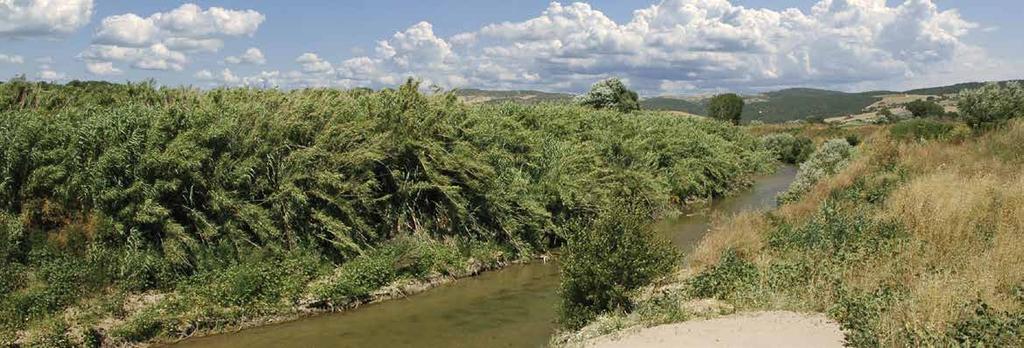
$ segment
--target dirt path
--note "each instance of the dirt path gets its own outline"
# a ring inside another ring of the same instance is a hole
[[[600,337],[589,343],[588,347],[824,347],[843,347],[844,336],[838,325],[821,314],[807,314],[779,311],[738,314],[706,320],[697,320],[648,328],[620,337]]]

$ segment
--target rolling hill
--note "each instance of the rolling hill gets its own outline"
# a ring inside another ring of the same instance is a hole
[[[963,90],[982,86],[985,82],[972,82],[945,86],[916,89],[901,92],[893,91],[870,91],[853,93],[811,88],[792,88],[752,95],[745,95],[746,104],[742,117],[744,121],[757,120],[768,123],[778,123],[796,120],[830,118],[864,113],[866,108],[894,95],[915,96],[955,94]],[[570,102],[574,95],[565,93],[554,93],[528,90],[500,91],[473,89],[456,90],[457,95],[465,101],[471,103],[491,103],[512,102],[531,103],[554,102]],[[710,96],[655,96],[641,99],[642,109],[653,110],[675,111],[698,115],[706,115],[706,103]]]

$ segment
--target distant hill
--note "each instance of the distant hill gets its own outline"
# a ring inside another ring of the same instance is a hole
[[[870,106],[882,100],[883,96],[902,95],[939,95],[954,94],[963,90],[983,86],[984,82],[972,82],[945,86],[916,89],[902,92],[894,91],[872,91],[852,93],[810,88],[793,88],[753,95],[744,96],[746,104],[742,118],[746,121],[759,120],[768,123],[779,123],[793,120],[812,119],[822,119],[843,116],[861,114]],[[499,103],[508,101],[526,103],[557,102],[569,102],[573,98],[573,94],[544,92],[527,90],[509,91],[496,91],[473,89],[456,90],[457,96],[470,103]],[[710,96],[660,96],[641,99],[641,108],[649,110],[677,111],[697,115],[706,115],[706,103]]]
[[[793,88],[778,91],[765,93],[755,100],[748,102],[744,109],[742,119],[747,120],[758,120],[768,123],[776,123],[799,119],[816,118],[824,118],[857,113],[882,98],[869,94],[840,92],[828,90],[801,88]]]
[[[701,115],[706,115],[706,105],[701,101],[697,101],[675,97],[654,97],[642,99],[640,103],[643,110],[653,110],[680,111],[692,114]]]
[[[988,82],[971,82],[967,83],[963,83],[946,86],[916,89],[903,92],[907,94],[930,95],[941,95],[958,93],[963,90],[977,88],[985,85]],[[1004,85],[1007,83],[1016,81],[1019,82],[1024,82],[1024,80],[1009,80],[1007,81],[1001,81],[997,83]]]
[[[506,102],[534,103],[555,102],[570,102],[575,95],[563,93],[555,93],[527,90],[498,91],[474,89],[461,89],[454,92],[457,96],[468,103],[492,103],[494,104]]]

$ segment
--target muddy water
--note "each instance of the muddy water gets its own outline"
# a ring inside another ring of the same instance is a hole
[[[556,262],[535,262],[527,265],[516,265],[445,285],[408,298],[369,305],[343,313],[317,316],[286,323],[250,329],[239,332],[187,340],[173,346],[178,347],[214,347],[249,348],[274,347],[543,347],[554,332],[557,307],[558,267]],[[794,178],[796,169],[792,167],[782,167],[775,174],[759,178],[751,189],[713,203],[707,209],[661,221],[655,226],[686,252],[690,251],[707,231],[712,215],[774,207],[776,194],[785,189]]]

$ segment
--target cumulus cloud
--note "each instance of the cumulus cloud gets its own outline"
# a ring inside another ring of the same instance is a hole
[[[0,63],[19,64],[25,63],[24,62],[24,58],[22,56],[18,55],[14,55],[0,54]]]
[[[38,73],[37,74],[37,78],[41,80],[53,82],[54,81],[66,80],[66,74],[59,72],[55,70],[51,67],[47,65],[41,65]]]
[[[306,73],[313,73],[317,74],[322,73],[333,73],[334,69],[331,63],[321,58],[316,54],[307,52],[296,58],[295,62],[301,65],[302,71]]]
[[[822,0],[806,12],[796,9],[774,10],[741,7],[726,0],[666,0],[635,11],[630,21],[620,24],[586,3],[561,4],[553,1],[541,15],[524,21],[490,24],[474,32],[461,33],[447,39],[436,36],[430,23],[421,22],[378,42],[373,55],[355,57],[334,65],[309,52],[298,59],[303,74],[335,73],[337,81],[385,85],[398,83],[409,75],[424,79],[426,83],[449,87],[520,88],[579,91],[595,81],[612,75],[628,78],[633,86],[649,94],[681,92],[722,88],[749,89],[794,86],[846,86],[929,75],[936,71],[968,67],[984,57],[979,49],[963,41],[966,34],[979,26],[966,20],[955,10],[941,10],[930,0],[908,0],[890,7],[885,0]]]
[[[266,63],[266,60],[262,52],[258,48],[252,47],[247,49],[244,53],[238,56],[230,56],[224,59],[226,63],[233,64],[243,64],[262,65]]]
[[[71,33],[87,24],[92,16],[93,0],[0,0],[0,38],[51,37],[63,36]]]
[[[96,75],[119,75],[123,71],[115,67],[114,67],[112,62],[86,62],[86,70],[90,73]]]
[[[144,17],[132,13],[110,16],[103,19],[94,36],[92,45],[79,56],[89,64],[112,62],[124,62],[137,69],[181,71],[187,63],[189,54],[204,52],[217,52],[223,47],[225,39],[233,37],[252,36],[265,19],[265,16],[253,10],[234,10],[215,7],[204,9],[194,4],[186,4],[167,12],[160,12]]]

